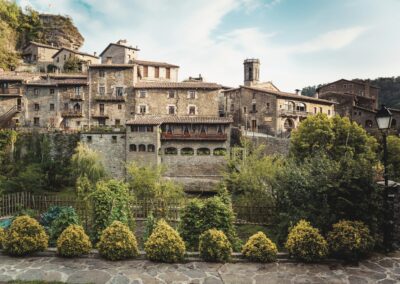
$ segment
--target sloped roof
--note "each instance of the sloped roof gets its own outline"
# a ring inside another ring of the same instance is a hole
[[[151,61],[143,60],[132,60],[132,62],[140,65],[157,66],[162,67],[166,67],[179,68],[179,66],[164,62]]]
[[[99,59],[99,57],[92,54],[87,53],[67,48],[61,48],[58,52],[53,55],[52,58],[54,58],[60,53],[64,50],[68,51],[72,53],[84,56],[88,56],[94,58]]]
[[[133,86],[135,87],[133,88],[140,89],[201,89],[218,90],[222,88],[221,85],[215,83],[199,82],[139,82]]]
[[[52,80],[41,80],[31,81],[26,83],[26,86],[60,86],[65,85],[88,85],[88,83],[86,79],[72,79],[60,80],[56,80],[50,79]]]
[[[200,116],[167,116],[163,117],[155,116],[149,116],[143,115],[145,116],[138,116],[134,119],[130,120],[125,124],[130,125],[159,125],[163,123],[174,123],[203,124],[229,124],[233,122],[232,118],[222,117]]]
[[[23,48],[24,50],[30,45],[35,45],[40,47],[54,49],[59,50],[60,48],[61,47],[57,47],[41,43],[32,41],[31,41]]]
[[[90,63],[89,68],[132,68],[136,65],[132,64],[91,64]]]
[[[364,80],[356,79],[351,80],[343,79],[343,78],[330,83],[324,84],[318,87],[316,90],[317,91],[321,88],[327,86],[337,83],[341,81],[344,81],[350,83],[354,83],[360,85],[365,86],[365,83],[366,84]],[[381,89],[380,88],[374,85],[370,85],[370,87],[377,89]]]
[[[129,46],[116,43],[109,43],[109,45],[100,53],[100,57],[102,56],[105,51],[106,53],[106,51],[109,47],[113,45],[116,46],[125,48],[137,51],[140,51],[140,49],[132,47],[133,46]]]

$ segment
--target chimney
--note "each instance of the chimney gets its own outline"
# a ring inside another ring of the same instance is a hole
[[[97,54],[97,52],[92,53],[94,54],[95,57]]]
[[[314,95],[315,96],[313,97],[318,99],[319,98],[319,94],[318,91],[315,91]]]
[[[295,91],[296,95],[302,96],[301,95],[300,89],[295,89]]]
[[[112,57],[107,57],[106,60],[106,64],[112,64]]]
[[[121,39],[117,41],[117,44],[123,45],[127,44],[127,40],[125,39]]]

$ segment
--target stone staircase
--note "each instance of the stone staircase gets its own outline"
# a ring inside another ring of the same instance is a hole
[[[12,119],[15,115],[21,111],[21,106],[15,105],[9,110],[5,113],[1,115],[0,116],[0,129],[5,128],[9,128],[13,126],[12,123]]]

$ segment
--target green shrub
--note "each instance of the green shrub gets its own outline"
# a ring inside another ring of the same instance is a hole
[[[50,243],[51,245],[55,245],[58,238],[65,229],[69,226],[74,224],[75,225],[80,225],[79,218],[73,207],[62,207],[56,219],[51,223],[49,231],[50,237]]]
[[[308,262],[314,261],[325,258],[328,252],[328,246],[326,241],[320,234],[318,229],[312,227],[310,223],[304,220],[300,220],[290,231],[285,246],[291,256],[297,259]]]
[[[270,262],[275,261],[278,253],[277,246],[262,232],[258,232],[249,238],[249,239],[242,249],[242,254],[247,258],[252,261],[261,262]]]
[[[193,199],[185,206],[182,212],[181,217],[180,226],[179,230],[182,237],[183,238],[188,249],[193,250],[198,250],[199,237],[203,230],[203,209],[202,211],[203,203],[197,199]]]
[[[146,242],[148,238],[149,238],[152,233],[157,222],[152,213],[151,211],[147,216],[145,224],[145,229],[143,235],[143,242]]]
[[[45,213],[41,214],[39,222],[46,230],[49,230],[52,223],[57,218],[61,211],[64,207],[60,206],[53,206],[49,208]]]
[[[7,232],[3,245],[5,252],[10,255],[19,256],[27,255],[35,252],[42,251],[47,248],[48,244],[48,237],[43,227],[34,219],[28,216],[20,216],[15,219],[10,227]]]
[[[3,247],[3,244],[5,239],[6,233],[5,229],[1,228],[0,229],[0,249],[4,248]]]
[[[62,232],[57,241],[57,250],[59,255],[66,257],[74,257],[90,253],[92,246],[89,238],[85,232],[82,226],[77,225],[73,225],[75,224],[69,226]]]
[[[121,260],[125,259],[132,258],[138,255],[138,248],[136,239],[134,235],[126,225],[119,221],[115,221],[102,232],[98,246],[99,251],[100,255],[107,259],[112,260]]]
[[[145,244],[144,248],[146,252],[148,258],[153,261],[167,262],[170,263],[177,262],[183,260],[186,248],[185,249],[185,244],[182,239],[179,235],[178,232],[171,227],[162,219],[157,223],[156,229],[155,228]]]
[[[358,221],[351,221],[343,220],[333,225],[333,230],[329,232],[327,238],[330,250],[335,257],[339,258],[352,260],[356,260],[368,254],[372,250],[374,245],[374,241],[370,234],[368,227],[362,222]]]
[[[201,234],[199,241],[199,249],[200,255],[204,260],[209,261],[225,262],[229,260],[231,256],[232,250],[232,246],[224,232],[220,230],[214,229],[210,229]]]

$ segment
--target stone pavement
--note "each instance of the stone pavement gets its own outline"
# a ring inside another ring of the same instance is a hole
[[[278,283],[282,284],[289,283],[400,283],[400,251],[389,256],[375,256],[356,265],[344,265],[337,263],[315,264],[309,264],[282,262],[268,264],[248,263],[244,262],[224,264],[199,262],[193,262],[178,264],[155,263],[144,260],[134,260],[115,262],[107,261],[97,258],[68,259],[55,257],[35,257],[13,258],[0,254],[0,284],[14,279],[27,280],[35,280],[58,281],[74,283],[112,283],[119,284],[136,283],[197,283],[201,284],[236,283]]]

